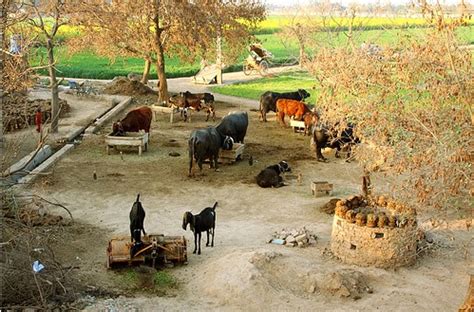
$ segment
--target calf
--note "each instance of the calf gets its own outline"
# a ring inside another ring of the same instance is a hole
[[[185,108],[189,107],[197,111],[203,108],[207,110],[206,122],[211,114],[214,122],[215,119],[214,96],[210,93],[198,93],[194,94],[188,91],[184,92],[179,94],[183,96],[186,103],[186,107]]]
[[[277,113],[277,120],[284,126],[286,126],[284,119],[286,114],[290,117],[295,117],[296,120],[301,120],[304,114],[311,112],[309,108],[302,102],[296,100],[284,99],[278,99],[276,103]]]
[[[151,109],[147,106],[143,106],[136,109],[132,110],[120,121],[113,123],[112,130],[112,136],[125,136],[125,132],[137,132],[143,130],[147,133],[149,133],[153,114]]]
[[[302,89],[298,89],[298,90],[294,92],[280,93],[268,91],[261,95],[260,100],[260,118],[265,122],[267,121],[266,116],[267,112],[272,111],[276,112],[276,103],[278,99],[291,99],[299,101],[305,100],[303,99],[310,97],[310,94],[306,90]]]
[[[284,172],[290,172],[291,168],[286,161],[282,161],[277,164],[270,166],[266,168],[259,173],[256,178],[257,184],[261,187],[265,188],[272,187],[279,187],[284,186],[283,179],[280,174]]]
[[[144,223],[145,213],[143,206],[139,200],[140,194],[138,194],[136,200],[133,205],[129,215],[130,219],[131,242],[134,243],[131,249],[131,256],[133,257],[139,247],[142,243],[141,238],[141,233],[143,230],[143,235],[147,235],[146,234],[143,223]]]
[[[196,253],[197,248],[199,256],[201,253],[201,232],[207,231],[207,241],[206,246],[209,246],[209,234],[212,233],[212,238],[211,247],[215,246],[214,245],[215,224],[216,216],[215,209],[218,203],[216,201],[213,207],[208,207],[203,210],[198,214],[194,216],[190,211],[184,213],[182,227],[185,231],[189,223],[190,228],[194,234],[194,241],[195,247],[193,253]],[[197,246],[197,242],[199,242],[199,249]]]
[[[218,168],[218,163],[219,149],[221,148],[225,150],[231,150],[233,146],[233,139],[218,132],[216,128],[212,127],[209,127],[205,129],[196,130],[192,132],[188,142],[189,150],[189,172],[188,176],[193,176],[192,171],[194,159],[196,160],[201,171],[202,171],[202,164],[204,160],[209,158],[210,162],[210,169],[214,165],[216,171]]]

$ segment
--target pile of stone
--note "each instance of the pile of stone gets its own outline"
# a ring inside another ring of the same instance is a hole
[[[288,247],[298,247],[303,248],[315,244],[317,240],[317,236],[308,230],[304,227],[301,229],[290,229],[292,230],[283,229],[279,232],[274,232],[271,239],[267,242],[279,245],[284,245]]]

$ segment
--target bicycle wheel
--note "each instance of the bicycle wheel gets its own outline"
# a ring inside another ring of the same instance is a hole
[[[251,74],[252,70],[252,69],[251,65],[246,62],[244,62],[243,66],[243,70],[244,74],[248,76],[249,75]]]
[[[262,76],[266,76],[268,73],[268,69],[269,65],[268,65],[267,61],[264,60],[260,62],[259,67],[259,71]]]

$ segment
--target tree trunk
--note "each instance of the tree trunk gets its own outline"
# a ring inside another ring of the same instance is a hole
[[[304,43],[300,43],[299,56],[299,65],[302,69],[304,67],[306,60],[306,55]]]
[[[160,36],[161,35],[157,34],[157,53],[156,67],[158,79],[159,99],[159,104],[164,103],[162,102],[167,102],[169,97],[165,71],[165,63],[163,47],[161,43]]]
[[[151,59],[147,58],[146,58],[142,77],[141,81],[143,84],[147,84],[148,82],[149,74],[151,66]]]
[[[56,77],[55,66],[54,68],[55,63],[53,51],[54,46],[51,39],[48,39],[47,41],[48,63],[49,67],[50,85],[52,97],[51,100],[51,133],[58,133],[59,106],[58,85]]]

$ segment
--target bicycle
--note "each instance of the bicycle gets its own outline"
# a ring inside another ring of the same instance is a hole
[[[243,70],[244,74],[248,76],[249,75],[254,71],[258,71],[260,75],[264,76],[268,75],[269,61],[267,57],[263,58],[259,61],[254,60],[251,55],[244,61],[243,66]]]

